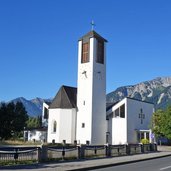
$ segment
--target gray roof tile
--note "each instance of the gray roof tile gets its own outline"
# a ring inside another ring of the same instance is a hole
[[[49,109],[50,107],[50,109],[57,108],[67,109],[76,108],[76,102],[77,92],[77,88],[66,86],[63,85],[58,92],[50,105]]]

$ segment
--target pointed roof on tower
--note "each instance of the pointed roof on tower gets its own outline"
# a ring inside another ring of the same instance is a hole
[[[77,88],[66,86],[62,85],[64,86],[61,86],[61,87],[53,100],[49,108],[51,109],[58,108],[67,109],[76,108],[76,100],[77,92]]]
[[[89,39],[93,37],[94,37],[101,40],[105,42],[107,42],[107,40],[105,39],[96,32],[93,30],[89,32],[80,38],[79,41],[85,39]]]

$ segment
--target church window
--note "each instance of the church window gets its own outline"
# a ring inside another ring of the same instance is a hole
[[[120,116],[121,118],[125,118],[125,104],[123,104],[120,108]]]
[[[104,64],[104,42],[102,41],[98,41],[97,44],[97,53],[96,62],[99,63]]]
[[[57,129],[57,122],[55,120],[53,123],[53,127],[52,131],[55,133]]]
[[[45,106],[44,111],[44,119],[48,119],[48,110]]]
[[[85,123],[82,123],[82,128],[85,128]]]
[[[119,117],[119,109],[118,107],[115,111],[115,117]]]
[[[145,119],[145,114],[143,114],[143,109],[141,108],[140,110],[139,117],[141,120],[141,124],[143,124],[143,119]]]
[[[149,132],[146,132],[146,139],[150,140],[149,139]]]
[[[88,43],[83,43],[82,48],[82,54],[81,63],[85,63],[89,62],[89,43],[87,42]]]

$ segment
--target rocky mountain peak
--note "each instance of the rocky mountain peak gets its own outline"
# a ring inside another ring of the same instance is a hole
[[[155,107],[158,108],[164,108],[168,105],[171,104],[171,77],[158,77],[152,80],[139,83],[135,85],[120,87],[118,88],[114,91],[108,94],[107,95],[107,102],[115,102],[122,99],[127,96],[133,98],[140,100],[146,101],[154,103]]]

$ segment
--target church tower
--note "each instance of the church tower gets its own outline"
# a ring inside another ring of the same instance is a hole
[[[84,36],[79,39],[78,44],[78,71],[77,94],[77,124],[76,139],[78,143],[83,144],[89,143],[92,144],[102,144],[106,143],[106,133],[107,129],[106,114],[106,47],[106,43],[107,41],[93,30]]]

